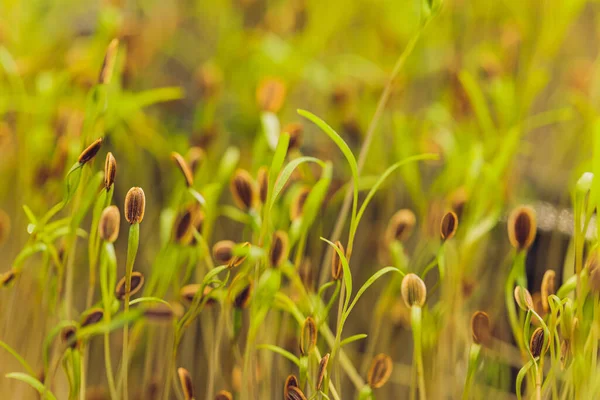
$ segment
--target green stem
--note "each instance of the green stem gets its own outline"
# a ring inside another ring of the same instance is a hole
[[[475,372],[477,368],[478,363],[481,350],[481,346],[479,344],[473,343],[470,349],[470,355],[467,374],[465,385],[462,398],[464,400],[469,400],[469,394],[472,384]]]
[[[100,266],[100,278],[101,288],[104,310],[104,322],[108,325],[111,320],[111,311],[110,309],[112,297],[109,288],[114,286],[114,283],[111,287],[110,282],[115,281],[112,277],[116,275],[116,264],[112,262],[108,263],[110,258],[112,260],[111,256],[114,257],[114,248],[112,244],[106,243],[103,251],[101,255]],[[110,332],[105,332],[104,337],[104,350],[105,368],[110,396],[114,399],[118,398],[116,386],[114,380],[114,374],[112,366],[112,362],[110,352]]]
[[[422,311],[420,306],[411,306],[411,320],[413,332],[414,350],[414,360],[416,364],[419,394],[419,400],[425,400],[426,398],[422,351]]]
[[[131,277],[139,244],[139,224],[135,223],[130,226],[129,232],[126,269],[126,279],[125,284],[126,286],[124,302],[124,313],[129,312],[129,306],[131,286]],[[129,350],[128,346],[129,326],[127,323],[123,329],[123,343],[122,364],[121,369],[122,373],[123,391],[123,399],[128,400],[128,362]]]

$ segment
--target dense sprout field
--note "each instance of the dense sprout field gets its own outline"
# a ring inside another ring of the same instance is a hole
[[[600,34],[600,3],[589,0],[407,0],[172,0],[0,0],[0,399],[174,399],[181,400],[328,399],[599,399],[600,281],[597,211],[600,203],[600,75],[597,44]]]

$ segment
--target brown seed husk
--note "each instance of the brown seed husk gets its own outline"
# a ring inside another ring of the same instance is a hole
[[[206,158],[204,150],[198,146],[193,146],[187,151],[186,158],[188,162],[189,167],[192,173],[195,174],[203,161]]]
[[[101,215],[99,222],[98,229],[100,238],[105,241],[110,243],[114,243],[117,239],[119,234],[120,224],[120,214],[119,210],[116,206],[112,205],[104,209]]]
[[[18,275],[18,272],[14,267],[10,270],[0,275],[0,287],[7,287],[12,283],[13,283]]]
[[[143,285],[144,281],[144,275],[137,271],[132,273],[131,278],[131,284],[130,297],[140,291]],[[123,277],[118,283],[115,290],[115,297],[119,300],[123,300],[125,296],[126,288],[126,277]]]
[[[286,378],[286,380],[284,384],[284,399],[288,399],[289,388],[292,387],[299,387],[299,383],[297,378],[295,375],[291,374]]]
[[[530,339],[530,345],[529,343],[531,354],[532,352],[533,357],[539,357],[542,352],[544,341],[544,332],[543,328],[536,328],[532,335]]]
[[[416,221],[415,213],[408,209],[401,209],[395,213],[389,221],[386,233],[387,244],[393,241],[406,241],[412,234]]]
[[[326,353],[321,359],[319,364],[318,375],[317,383],[316,387],[317,391],[320,391],[322,387],[323,381],[327,370],[328,362],[330,357],[330,353]]]
[[[286,88],[285,84],[281,79],[275,78],[265,78],[260,83],[256,92],[256,100],[261,110],[276,113],[280,110],[284,102],[286,93]]]
[[[291,386],[289,387],[288,388],[288,393],[286,399],[287,400],[306,400],[306,397],[299,387]]]
[[[125,217],[128,223],[132,224],[141,223],[143,219],[145,211],[145,195],[143,189],[139,187],[132,187],[128,192],[125,199]]]
[[[269,259],[271,266],[275,267],[279,267],[284,263],[287,258],[288,254],[289,242],[287,233],[284,231],[278,231],[274,233],[269,254]]]
[[[171,157],[177,166],[184,177],[187,187],[192,187],[194,182],[193,174],[190,168],[183,157],[177,152],[172,152]]]
[[[259,194],[259,198],[262,204],[266,204],[268,192],[268,185],[269,171],[267,166],[263,166],[258,169],[257,175],[257,181]]]
[[[471,330],[472,336],[474,343],[486,346],[490,344],[491,340],[491,326],[488,314],[482,311],[477,311],[472,315],[471,322]]]
[[[514,290],[514,297],[517,304],[522,310],[526,311],[530,310],[534,310],[533,298],[528,290],[520,286],[516,286]]]
[[[228,240],[223,240],[218,242],[213,246],[212,253],[214,258],[219,264],[226,265],[230,264],[233,257],[233,248],[236,244],[232,241]]]
[[[169,321],[173,319],[176,315],[174,307],[164,304],[160,303],[144,310],[144,316],[148,319],[157,322]]]
[[[440,226],[440,235],[443,240],[448,240],[452,238],[455,234],[458,226],[458,217],[454,211],[448,211],[443,217]]]
[[[337,280],[341,278],[343,274],[343,265],[342,260],[336,250],[332,248],[332,253],[331,274],[333,280]],[[341,253],[344,254],[345,250],[341,242],[338,240],[335,244],[338,249],[340,249]]]
[[[253,208],[256,202],[257,196],[255,184],[250,174],[246,170],[238,169],[232,178],[230,184],[230,189],[234,201],[239,208],[246,210]]]
[[[508,231],[509,240],[512,246],[519,251],[528,249],[534,241],[536,236],[537,225],[534,210],[530,207],[522,206],[513,210],[510,214],[507,227]]]
[[[84,150],[82,152],[78,157],[78,161],[81,165],[85,164],[94,158],[100,149],[102,145],[103,140],[102,138],[98,138]]]
[[[247,308],[250,302],[251,295],[252,291],[252,282],[247,282],[249,283],[236,293],[233,302],[234,307],[239,308],[237,309]]]
[[[116,37],[108,45],[100,72],[98,80],[98,84],[109,84],[112,78],[116,58],[118,50],[119,41]]]
[[[233,398],[233,397],[231,393],[225,390],[222,390],[218,392],[215,397],[215,400],[232,400]]]
[[[556,286],[555,279],[556,273],[552,270],[547,270],[544,274],[542,281],[541,288],[541,299],[543,311],[547,313],[550,309],[549,304],[548,297],[556,293]]]
[[[300,352],[302,356],[306,356],[316,347],[317,337],[317,329],[315,321],[312,317],[307,317],[303,324],[301,336],[300,341]]]
[[[194,389],[191,377],[188,371],[184,368],[180,367],[177,371],[179,378],[182,390],[183,391],[185,400],[190,400],[194,399]]]
[[[73,349],[77,348],[79,345],[78,341],[76,339],[76,328],[73,326],[68,326],[64,328],[63,328],[61,332],[61,336],[62,342],[70,348]]]
[[[305,203],[310,193],[310,188],[304,186],[298,193],[291,203],[290,208],[290,220],[294,221],[302,216]]]
[[[369,369],[367,379],[367,384],[372,388],[379,388],[383,386],[388,380],[391,375],[393,367],[392,359],[387,355],[382,353],[377,355],[373,360]]]
[[[236,245],[233,241],[227,240],[223,240],[216,243],[213,247],[212,251],[214,259],[221,265],[228,265],[231,267],[236,267],[243,263],[248,256],[234,256],[234,248]],[[251,246],[250,242],[246,242],[241,245],[242,248]]]
[[[403,279],[401,285],[401,294],[404,301],[407,307],[417,306],[422,307],[426,301],[426,297],[427,293],[425,284],[422,279],[415,274],[409,272]]]
[[[288,147],[288,152],[293,151],[291,150],[299,149],[302,144],[303,140],[303,127],[301,123],[293,122],[295,123],[290,123],[285,126],[282,130],[282,132],[287,132],[290,136]]]
[[[174,241],[182,245],[188,245],[194,242],[194,235],[197,230],[197,226],[202,224],[204,216],[196,205],[198,203],[194,203],[194,205],[188,207],[181,212],[176,218],[173,229],[173,237]]]
[[[85,315],[81,321],[81,327],[84,327],[90,325],[95,324],[99,322],[103,319],[104,315],[104,313],[103,309],[99,308],[96,308],[89,310]]]
[[[183,287],[180,291],[180,295],[182,299],[183,299],[185,303],[190,304],[193,302],[194,298],[203,285],[199,284],[188,284]],[[210,297],[210,293],[212,292],[213,288],[209,286],[204,287],[202,297],[209,296],[205,303],[207,307],[208,306],[213,305],[216,301],[214,298]]]
[[[115,180],[117,167],[116,160],[111,152],[108,152],[105,160],[104,177],[104,185],[107,190],[113,185]]]

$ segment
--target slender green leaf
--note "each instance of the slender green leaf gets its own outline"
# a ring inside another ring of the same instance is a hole
[[[367,195],[360,208],[358,212],[357,217],[355,223],[357,227],[367,207],[379,188],[392,173],[401,167],[409,163],[417,161],[437,159],[439,155],[432,153],[427,153],[425,154],[417,155],[409,157],[394,164],[387,169],[379,178],[376,183],[371,189]]]
[[[340,348],[346,345],[356,341],[361,340],[367,337],[369,335],[365,334],[356,334],[345,339],[340,342]]]
[[[35,373],[31,367],[27,362],[19,353],[6,343],[0,340],[0,347],[4,348],[4,349],[12,355],[24,368],[30,375],[35,375]]]
[[[4,376],[11,379],[18,380],[28,384],[36,390],[41,394],[43,399],[45,397],[51,400],[57,400],[53,393],[46,388],[45,388],[43,384],[38,380],[32,376],[27,374],[21,373],[10,373]]]
[[[261,344],[256,347],[259,349],[266,349],[274,352],[286,358],[292,362],[299,367],[300,365],[300,361],[298,357],[284,349],[278,346],[269,344]]]
[[[341,260],[343,268],[343,276],[346,294],[345,293],[345,297],[343,311],[347,310],[348,306],[352,293],[352,277],[348,262],[343,251],[337,246],[332,242],[322,237],[321,239],[329,244],[337,253]]]
[[[289,163],[286,166],[281,172],[275,183],[272,196],[271,195],[270,206],[272,208],[274,203],[288,181],[290,177],[296,168],[303,163],[312,162],[319,164],[323,168],[325,167],[325,163],[318,158],[305,156],[306,157],[300,157],[293,160]]]
[[[398,273],[404,277],[404,273],[395,267],[389,266],[379,270],[368,279],[359,290],[350,305],[346,310],[344,316],[344,321],[348,317],[350,313],[364,292],[377,280],[384,275],[390,272],[394,272]]]

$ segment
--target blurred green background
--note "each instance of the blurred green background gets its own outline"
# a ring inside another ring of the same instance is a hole
[[[318,233],[328,237],[350,175],[342,155],[317,128],[301,120],[295,109],[302,108],[317,114],[338,131],[357,155],[395,62],[423,23],[423,4],[415,0],[240,0],[158,1],[0,0],[0,208],[9,216],[11,228],[0,248],[0,271],[6,271],[28,238],[23,203],[40,215],[61,199],[64,175],[83,147],[101,135],[118,161],[115,199],[122,199],[131,185],[145,188],[148,212],[143,227],[139,261],[147,271],[156,257],[161,210],[170,206],[172,191],[182,183],[168,156],[173,150],[185,154],[190,145],[202,147],[206,154],[199,182],[210,182],[227,147],[236,146],[241,152],[240,165],[255,173],[267,152],[256,91],[262,81],[275,77],[285,84],[284,106],[277,114],[280,126],[301,122],[305,131],[300,152],[334,162],[334,182]],[[501,263],[496,251],[508,244],[503,230],[487,236],[506,211],[519,202],[547,202],[557,209],[569,206],[573,181],[591,167],[592,131],[598,117],[598,51],[600,4],[596,1],[511,0],[491,1],[445,0],[440,14],[427,25],[395,81],[362,174],[365,188],[390,165],[405,156],[425,152],[439,153],[441,160],[407,168],[385,187],[359,229],[354,262],[366,267],[354,276],[361,282],[372,273],[379,247],[377,232],[383,232],[390,215],[401,206],[414,208],[422,233],[412,244],[417,261],[432,255],[426,241],[437,228],[436,213],[464,193],[470,204],[464,220],[465,232],[474,232],[464,250],[469,274],[466,286],[480,279],[473,304],[491,304],[499,299],[485,297],[487,285],[494,285],[495,274],[486,269]],[[44,323],[34,299],[21,300],[6,292],[0,294],[0,337],[16,345],[30,361],[39,358]],[[107,44],[115,37],[120,39],[115,75],[107,90],[110,99],[104,119],[81,138],[88,93],[97,80]],[[233,225],[219,218],[214,238],[243,239]],[[544,251],[534,262],[560,269],[563,255]],[[322,256],[317,233],[310,248],[313,265],[319,265]],[[31,273],[20,293],[41,283]],[[11,371],[11,362],[0,354],[0,372]],[[368,300],[354,313],[369,318]],[[0,393],[7,393],[9,383],[0,379]],[[306,184],[315,183],[309,172],[303,178]],[[31,319],[14,318],[21,313],[32,315]],[[551,220],[546,230],[557,228]],[[124,253],[124,240],[118,247]]]

